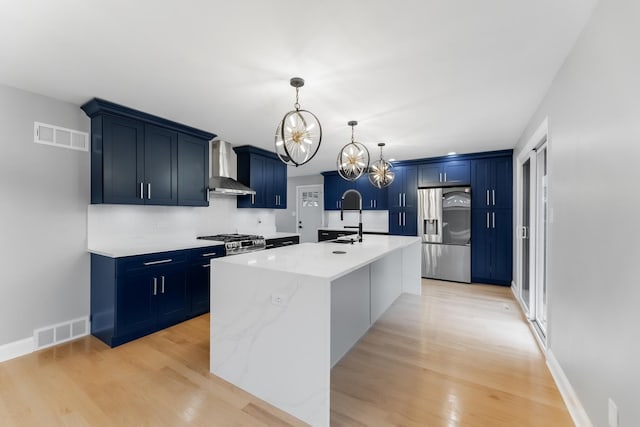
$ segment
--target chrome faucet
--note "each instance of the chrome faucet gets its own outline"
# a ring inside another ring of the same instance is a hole
[[[341,210],[341,220],[345,219],[344,218],[344,210],[359,210],[358,238],[358,242],[362,242],[363,231],[362,230],[362,195],[358,191],[353,189],[349,189],[343,193],[342,197]]]

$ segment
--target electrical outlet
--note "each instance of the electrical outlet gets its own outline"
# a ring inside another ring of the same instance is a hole
[[[608,419],[609,427],[618,427],[618,410],[617,406],[614,401],[610,398],[608,400]]]
[[[285,296],[281,294],[272,294],[271,297],[271,302],[273,305],[280,306],[285,306],[287,301]]]

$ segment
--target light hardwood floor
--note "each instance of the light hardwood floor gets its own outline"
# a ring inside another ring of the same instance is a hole
[[[423,297],[403,295],[332,371],[331,425],[340,426],[569,426],[573,424],[530,332],[509,289],[480,285],[463,285],[423,280]],[[205,315],[111,350],[91,336],[0,364],[0,425],[5,426],[104,426],[219,426],[302,425],[299,421],[223,381],[210,375],[208,369],[209,337],[209,316]]]

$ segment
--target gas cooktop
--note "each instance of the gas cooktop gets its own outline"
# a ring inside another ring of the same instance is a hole
[[[225,247],[226,255],[232,255],[261,250],[265,249],[266,245],[265,237],[258,235],[240,234],[234,233],[236,234],[222,234],[207,236],[201,236],[197,239],[220,241],[225,242]]]

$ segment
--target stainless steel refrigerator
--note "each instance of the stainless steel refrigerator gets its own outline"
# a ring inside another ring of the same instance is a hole
[[[467,187],[449,187],[442,188],[418,189],[418,197],[419,233],[422,237],[422,277],[452,281],[470,283],[471,269],[471,189]]]

